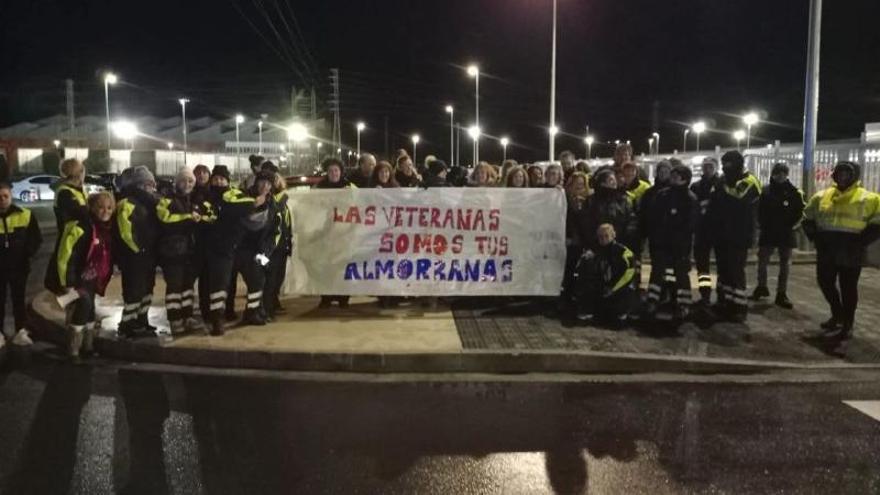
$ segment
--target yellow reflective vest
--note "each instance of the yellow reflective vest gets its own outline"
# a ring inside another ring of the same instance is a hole
[[[835,232],[859,234],[871,225],[880,225],[880,195],[869,191],[862,187],[860,182],[856,182],[845,191],[841,191],[836,187],[829,188],[814,195],[808,204],[805,211],[805,220],[815,222],[815,227],[818,232]]]

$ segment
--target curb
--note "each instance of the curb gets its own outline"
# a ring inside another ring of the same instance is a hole
[[[160,346],[156,340],[121,340],[99,337],[95,343],[97,351],[104,357],[131,363],[147,363],[214,368],[258,370],[312,372],[382,373],[480,373],[511,374],[534,373],[589,373],[634,374],[638,373],[749,374],[789,370],[878,369],[880,365],[855,365],[842,363],[802,364],[797,363],[735,359],[585,351],[469,351],[450,353],[347,353],[279,352],[260,350],[224,350]],[[66,328],[43,317],[30,304],[29,308],[34,338],[61,346],[67,343]]]

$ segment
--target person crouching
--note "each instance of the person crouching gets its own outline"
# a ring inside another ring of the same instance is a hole
[[[89,215],[85,219],[71,220],[66,223],[54,253],[50,260],[46,278],[46,287],[55,294],[76,293],[76,299],[67,306],[67,317],[70,333],[68,353],[73,360],[78,360],[80,353],[89,354],[93,352],[93,340],[99,327],[95,312],[95,295],[104,295],[113,272],[112,252],[113,240],[112,218],[116,207],[114,196],[110,192],[105,191],[90,195],[87,200]]]
[[[594,250],[585,250],[578,267],[578,319],[585,320],[593,318],[596,322],[618,328],[624,324],[631,309],[634,292],[632,281],[635,275],[634,256],[632,251],[617,241],[614,227],[607,223],[599,226],[597,230],[598,247]]]

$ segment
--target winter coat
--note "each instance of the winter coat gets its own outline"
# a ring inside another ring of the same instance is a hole
[[[30,260],[37,252],[42,242],[42,237],[36,216],[29,210],[13,204],[4,212],[0,214],[0,270],[7,272],[12,271],[20,273],[28,273],[30,265]],[[5,304],[4,300],[0,304]]]
[[[707,220],[713,245],[733,248],[746,249],[753,246],[756,223],[756,210],[761,192],[761,186],[757,179],[747,172],[732,185],[726,181],[711,194],[707,214]]]
[[[603,297],[608,297],[629,286],[635,274],[634,263],[634,256],[633,252],[619,242],[615,241],[605,246],[600,246],[596,252],[596,260],[603,287],[602,293]]]
[[[399,169],[395,174],[395,178],[398,183],[401,187],[418,187],[421,183],[421,181],[414,171],[412,175],[408,176],[402,173]]]
[[[113,237],[113,226],[104,226],[104,233],[98,230],[90,216],[83,220],[70,220],[59,234],[58,242],[48,264],[44,282],[46,288],[56,294],[62,294],[66,289],[81,287],[87,282],[84,278],[85,272],[88,268],[89,255],[96,249],[107,248],[100,243],[111,243],[108,253],[112,251]],[[103,279],[91,281],[99,294],[103,295],[103,290],[112,275],[112,261],[111,257],[105,257],[101,262],[105,264],[99,271],[104,273]]]
[[[195,253],[196,235],[198,224],[193,217],[193,212],[203,216],[209,215],[210,205],[195,203],[193,195],[182,195],[176,194],[170,197],[163,198],[157,203],[156,212],[161,229],[160,237],[158,241],[158,252],[160,259],[164,262],[185,262]]]
[[[710,198],[717,188],[724,186],[719,176],[716,175],[709,179],[703,178],[691,185],[690,189],[695,195],[699,203],[700,209],[700,213],[696,233],[697,243],[709,238],[710,234],[709,224],[707,215]]]
[[[142,189],[131,187],[123,191],[124,198],[118,203],[114,225],[115,240],[114,244],[115,252],[118,260],[124,260],[128,257],[136,255],[155,256],[160,231],[156,208],[159,201],[159,197]]]
[[[292,241],[292,229],[293,219],[288,204],[289,198],[286,191],[282,191],[274,196],[276,208],[276,214],[274,220],[274,249],[281,250],[286,257],[291,256],[293,248]]]
[[[87,203],[87,197],[82,187],[76,187],[65,182],[60,184],[55,192],[54,211],[59,235],[68,221],[75,220],[88,220],[89,214]]]
[[[237,189],[227,187],[225,188],[212,188],[210,204],[211,210],[203,235],[204,249],[222,256],[233,256],[242,241],[246,230],[243,222],[247,216],[263,212],[268,208],[268,204],[264,204],[257,210],[254,198]]]
[[[651,201],[650,208],[643,209],[640,217],[643,228],[652,249],[664,249],[679,253],[689,253],[692,247],[693,237],[699,219],[700,209],[696,196],[685,186],[670,186],[661,189],[654,195]]]
[[[589,197],[585,213],[581,220],[579,232],[585,248],[595,250],[598,244],[596,231],[600,225],[606,223],[613,225],[619,241],[627,246],[636,241],[637,223],[633,207],[625,194],[619,191],[606,189],[601,187],[596,189],[593,195]]]
[[[780,184],[773,182],[764,187],[758,206],[758,220],[760,228],[759,245],[763,247],[771,246],[773,247],[792,248],[796,245],[796,238],[795,233],[802,223],[805,206],[805,200],[802,192],[787,180]]]
[[[856,182],[843,192],[834,187],[821,191],[812,197],[805,209],[804,231],[816,246],[818,263],[825,263],[843,267],[859,267],[864,261],[866,247],[880,237],[880,195],[869,191],[862,187],[860,182]]]

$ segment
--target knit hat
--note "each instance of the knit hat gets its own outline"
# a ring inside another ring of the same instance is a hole
[[[222,177],[229,181],[231,180],[231,175],[228,169],[225,165],[215,165],[212,170],[211,177],[218,176]]]
[[[672,168],[672,173],[675,174],[684,179],[685,183],[688,184],[692,181],[692,172],[689,166],[681,165],[677,165]]]
[[[131,169],[130,175],[128,178],[127,187],[140,188],[149,183],[155,184],[155,177],[146,166],[136,166]]]
[[[856,163],[848,161],[838,161],[833,170],[832,177],[836,182],[836,177],[839,172],[845,171],[849,171],[853,176],[853,180],[856,181],[860,179],[861,167]]]
[[[603,166],[596,171],[591,178],[589,185],[591,189],[600,189],[600,185],[606,180],[609,175],[614,176],[615,172],[612,167],[608,166]]]
[[[254,180],[254,184],[260,181],[266,181],[270,183],[270,184],[274,184],[276,174],[273,172],[265,170],[260,171],[262,172],[257,173]]]
[[[429,171],[432,176],[437,176],[448,169],[447,164],[443,160],[435,159],[429,163]]]
[[[734,167],[740,171],[744,170],[744,158],[742,154],[738,151],[729,151],[723,155],[721,160],[723,168]]]

